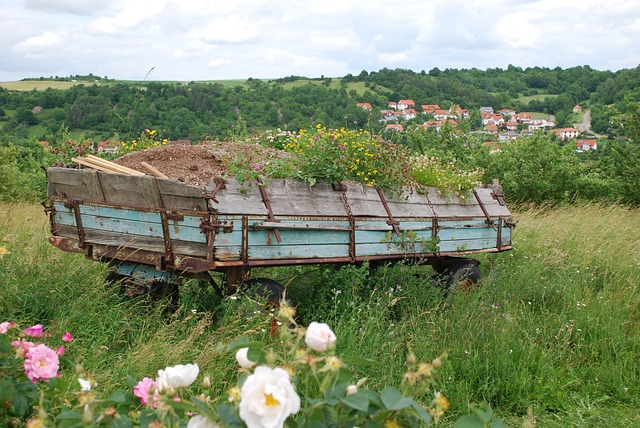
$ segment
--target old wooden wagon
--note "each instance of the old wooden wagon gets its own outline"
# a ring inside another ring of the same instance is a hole
[[[418,262],[432,265],[436,272],[449,276],[449,283],[462,280],[475,281],[479,278],[478,261],[467,257],[475,253],[510,250],[513,224],[499,185],[478,187],[464,199],[454,195],[445,195],[432,188],[425,192],[417,192],[406,189],[397,194],[355,183],[319,184],[312,186],[298,180],[272,180],[261,186],[245,187],[233,179],[217,178],[204,187],[188,185],[176,180],[144,175],[134,176],[88,169],[54,168],[47,171],[49,181],[48,200],[44,203],[51,222],[51,244],[64,251],[83,253],[90,259],[109,263],[114,273],[120,277],[134,278],[139,290],[150,290],[159,285],[178,282],[181,278],[206,275],[210,272],[225,272],[229,292],[247,276],[251,268],[287,265],[320,264],[386,263],[411,258]]]

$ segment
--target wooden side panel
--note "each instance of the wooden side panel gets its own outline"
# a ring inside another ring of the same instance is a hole
[[[162,238],[157,237],[122,234],[93,229],[85,229],[85,243],[107,245],[123,248],[131,248],[161,253],[165,252],[164,242]],[[179,254],[193,256],[206,257],[207,252],[207,248],[206,244],[195,243],[176,240],[172,240],[172,248],[174,253]],[[76,228],[64,225],[59,225],[57,235],[77,239],[78,233]]]
[[[118,208],[81,204],[79,206],[83,227],[86,233],[91,229],[115,236],[122,240],[121,244],[129,241],[131,236],[155,238],[163,239],[163,231],[160,213],[141,211],[130,209]],[[169,239],[187,242],[206,244],[206,236],[199,227],[202,218],[195,216],[184,216],[183,221],[168,220]],[[67,226],[76,228],[76,220],[72,209],[66,208],[60,203],[56,203],[56,210],[55,217],[57,226]]]
[[[210,201],[210,208],[220,213],[227,214],[262,215],[266,216],[268,212],[262,200],[259,190],[256,186],[242,186],[236,179],[225,179],[225,188],[220,190],[215,197],[218,202]],[[209,193],[215,188],[215,183],[213,182],[206,186]]]
[[[105,202],[110,204],[150,208],[162,208],[162,203],[158,189],[156,185],[156,181],[154,177],[146,176],[134,176],[119,174],[101,173],[98,173],[102,186]]]
[[[176,210],[184,210],[207,211],[207,203],[203,196],[203,189],[199,187],[185,184],[176,180],[164,179],[155,178],[160,197],[164,208]]]
[[[273,180],[265,187],[275,216],[325,216],[329,217],[336,216],[346,216],[347,212],[344,205],[341,192],[333,190],[330,186],[325,183],[319,183],[314,186],[309,186],[307,182],[299,180]]]
[[[47,170],[47,174],[49,182],[48,196],[60,196],[64,195],[68,198],[98,202],[105,202],[97,170],[87,169],[83,170],[77,169],[52,167]]]

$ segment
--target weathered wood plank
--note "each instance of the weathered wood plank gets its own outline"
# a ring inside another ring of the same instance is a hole
[[[160,212],[150,212],[86,205],[80,205],[83,227],[87,228],[100,229],[110,232],[121,233],[125,235],[136,235],[158,237],[163,237],[163,232]],[[206,237],[199,226],[201,220],[199,217],[185,216],[184,221],[168,220],[169,232],[170,239],[176,239],[195,242],[206,242]],[[56,205],[56,224],[63,225],[76,226],[75,216],[72,210]]]
[[[196,186],[188,185],[177,180],[165,179],[156,179],[156,184],[159,192],[163,207],[169,209],[180,210],[207,211],[207,203],[203,196],[203,188]]]
[[[253,231],[248,233],[248,242],[250,247],[255,246],[264,246],[283,247],[291,245],[306,246],[320,245],[349,244],[349,231],[313,231],[313,232],[289,230],[281,230],[280,234],[282,241],[278,242],[273,231],[260,231]]]
[[[98,173],[106,203],[118,205],[123,205],[135,207],[152,208],[162,208],[162,203],[158,189],[156,185],[156,178],[148,176],[133,176],[120,174]]]
[[[164,240],[161,238],[146,236],[131,235],[109,232],[103,230],[89,229],[84,229],[85,235],[85,242],[89,244],[94,244],[109,245],[118,247],[139,249],[161,253],[165,253]],[[173,252],[177,254],[193,256],[206,257],[207,251],[207,245],[190,241],[188,242],[177,240],[171,240]],[[59,225],[57,233],[59,236],[78,239],[77,228],[63,225]]]
[[[47,170],[47,174],[49,182],[48,196],[60,196],[65,195],[67,198],[99,202],[106,202],[102,190],[97,171],[92,169],[88,169],[84,170],[67,168],[52,167]]]
[[[267,211],[257,186],[242,186],[236,179],[225,179],[225,188],[220,190],[215,197],[218,202],[210,201],[210,208],[223,214],[267,215]],[[215,182],[211,182],[206,186],[207,192],[213,191],[216,187]]]
[[[349,245],[333,245],[308,245],[304,246],[294,245],[264,246],[249,246],[248,253],[249,260],[272,260],[295,259],[325,258],[346,257],[349,255]]]

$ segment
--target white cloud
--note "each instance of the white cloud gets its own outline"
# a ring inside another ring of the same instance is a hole
[[[29,37],[25,40],[14,45],[14,50],[23,54],[38,54],[48,50],[60,44],[62,40],[66,35],[65,32],[59,34],[51,31],[45,31],[44,33],[38,36]]]
[[[236,16],[230,16],[214,20],[204,27],[195,28],[188,32],[188,37],[214,44],[239,44],[249,42],[255,39],[259,34],[258,23],[249,21],[248,19]]]
[[[140,24],[145,22],[158,15],[162,12],[165,6],[165,0],[137,0],[127,2],[125,7],[118,13],[114,16],[103,16],[94,21],[89,23],[86,29],[89,34],[98,35],[118,35],[122,32],[129,32],[138,28]]]
[[[496,25],[496,32],[498,36],[508,44],[510,48],[535,48],[539,42],[542,34],[539,28],[531,23],[532,16],[526,12],[514,12],[506,15],[499,20]]]
[[[93,0],[89,1],[85,0],[24,0],[24,4],[27,9],[56,13],[65,13],[84,16],[87,15],[92,15],[108,6],[111,2],[108,0]]]
[[[597,69],[618,69],[638,66],[640,56],[640,3],[628,0],[449,0],[445,2],[414,2],[399,4],[381,0],[334,0],[304,2],[299,0],[244,0],[240,2],[214,2],[206,0],[0,0],[0,80],[23,69],[26,76],[90,72],[115,78],[142,78],[151,66],[157,66],[152,75],[156,79],[202,80],[219,78],[278,77],[291,75],[336,76],[396,67],[418,71],[434,68],[479,68],[515,66],[570,66],[587,64]],[[41,61],[55,56],[55,71],[51,61]]]

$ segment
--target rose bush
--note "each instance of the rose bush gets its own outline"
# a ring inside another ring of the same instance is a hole
[[[146,377],[139,381],[131,380],[132,393],[123,389],[106,398],[99,397],[95,382],[86,376],[81,367],[76,368],[79,388],[74,397],[66,396],[65,405],[52,411],[42,389],[39,398],[34,386],[54,381],[59,375],[58,353],[44,344],[34,344],[23,338],[39,330],[39,326],[21,331],[11,345],[7,333],[18,332],[17,325],[10,323],[0,323],[0,340],[1,360],[6,368],[7,349],[11,350],[12,370],[4,370],[0,379],[0,400],[6,409],[11,409],[24,385],[31,386],[31,406],[14,413],[25,420],[28,428],[100,426],[117,428],[144,427],[178,427],[199,428],[239,427],[258,428],[348,426],[392,427],[426,425],[441,418],[450,405],[447,399],[436,387],[435,376],[442,365],[442,357],[429,362],[419,362],[411,352],[406,359],[408,368],[401,381],[401,389],[387,387],[378,392],[366,388],[366,378],[354,380],[349,365],[354,359],[344,359],[336,354],[337,336],[326,323],[313,322],[306,328],[296,324],[294,309],[282,300],[277,317],[280,326],[273,341],[276,347],[243,336],[223,349],[234,354],[239,365],[238,383],[221,396],[211,394],[211,381],[208,376],[196,383],[200,370],[198,364],[175,365],[158,370],[156,380]],[[3,413],[0,421],[15,424],[18,420]],[[64,335],[65,344],[72,339],[70,333]],[[47,391],[54,395],[62,393],[52,388]],[[9,382],[7,372],[13,373]]]
[[[286,419],[300,410],[300,399],[292,384],[288,372],[280,368],[273,368],[266,366],[258,366],[252,375],[247,377],[241,388],[239,407],[239,415],[249,428],[273,428],[282,427]]]

